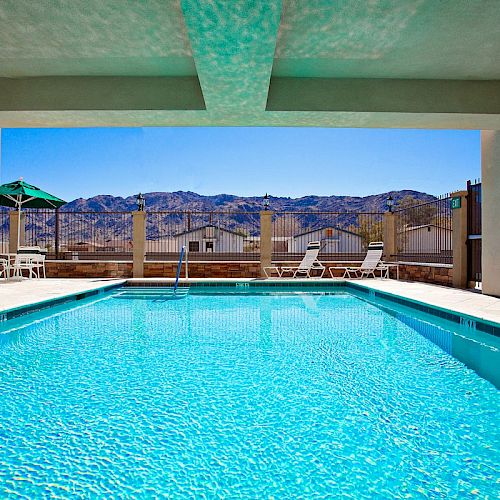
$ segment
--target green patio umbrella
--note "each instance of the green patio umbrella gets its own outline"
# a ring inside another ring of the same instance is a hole
[[[5,184],[0,185],[0,206],[15,207],[18,211],[18,222],[17,247],[19,247],[20,239],[20,221],[22,208],[43,208],[56,209],[67,202],[50,194],[37,187],[24,182],[22,178],[20,180]]]

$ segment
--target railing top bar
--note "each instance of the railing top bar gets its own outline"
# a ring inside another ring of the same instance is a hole
[[[433,204],[437,204],[451,200],[451,196],[448,195],[448,196],[427,202],[398,209],[394,209],[393,211],[394,213],[401,212],[412,209],[417,208],[424,206]]]
[[[132,215],[132,212],[126,211],[63,211],[59,210],[59,215],[79,215],[84,214],[89,215],[87,214],[100,215]],[[28,213],[34,213],[34,214],[42,212],[48,212],[54,215],[56,211],[53,209],[29,209],[25,211]]]
[[[146,211],[146,215],[170,215],[174,214],[195,216],[200,215],[259,215],[261,211],[200,211],[178,210],[164,210],[162,211]],[[385,212],[371,212],[347,211],[288,211],[271,211],[273,215],[347,215],[384,215]],[[68,211],[58,210],[59,215],[76,215],[83,214],[106,215],[132,215],[133,211]],[[23,210],[28,213],[56,213],[55,209],[31,209]],[[9,209],[4,210],[0,209],[0,213],[9,213]],[[431,203],[441,200],[436,200]]]
[[[314,211],[274,211],[273,215],[279,214],[301,215],[384,215],[386,212],[369,212],[347,211]]]
[[[169,214],[192,215],[241,215],[239,214],[248,215],[258,215],[261,213],[258,211],[201,211],[179,210],[165,210],[161,211],[146,211],[147,214],[155,214],[159,215],[164,214]]]

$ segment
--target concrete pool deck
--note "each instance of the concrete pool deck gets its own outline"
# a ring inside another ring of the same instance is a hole
[[[191,283],[210,282],[216,283],[267,282],[277,282],[291,281],[298,285],[304,282],[325,285],[332,282],[349,281],[368,288],[385,292],[433,306],[500,324],[500,299],[469,291],[422,283],[375,279],[353,280],[328,279],[286,280],[280,279],[270,280],[227,278],[211,279],[192,278],[186,281]],[[7,310],[79,293],[87,292],[116,284],[129,283],[159,283],[172,284],[174,280],[162,278],[136,279],[107,279],[103,278],[85,279],[61,279],[50,278],[38,280],[8,281],[0,280],[0,313]]]
[[[125,283],[126,279],[107,279],[103,278],[85,279],[56,279],[48,278],[46,279],[34,280],[23,279],[22,281],[8,280],[10,281],[0,280],[0,312],[41,302],[56,299],[75,294],[87,292],[107,287],[113,284],[118,284]]]

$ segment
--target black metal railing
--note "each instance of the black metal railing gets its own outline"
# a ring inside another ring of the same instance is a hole
[[[394,211],[396,219],[396,232],[397,260],[405,262],[434,263],[452,264],[453,259],[452,236],[452,218],[451,199],[449,195],[443,195],[435,200],[428,202],[397,208]]]
[[[482,221],[481,217],[482,201],[482,188],[480,180],[476,180],[473,184],[470,180],[467,183],[467,237],[468,253],[467,251],[468,260],[467,267],[468,281],[475,282],[482,282],[482,262],[481,258],[482,248]]]
[[[153,261],[176,260],[182,247],[185,246],[190,260],[198,261],[223,260],[245,260],[258,261],[260,257],[260,212],[231,211],[165,211],[163,212],[148,212],[146,222],[146,260]]]
[[[382,241],[383,237],[383,213],[373,212],[360,213],[356,212],[311,212],[277,212],[273,214],[272,235],[272,258],[273,262],[301,260],[310,241],[321,241],[319,259],[326,261],[358,261],[364,259],[369,242]]]
[[[36,245],[46,248],[48,259],[81,260],[132,260],[133,252],[132,229],[132,212],[65,212],[58,210],[26,210],[25,239],[26,245]]]

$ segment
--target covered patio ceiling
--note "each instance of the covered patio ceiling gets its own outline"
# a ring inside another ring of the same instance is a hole
[[[500,129],[500,1],[494,0],[148,0],[139,3],[115,0],[1,0],[0,5],[0,127],[159,126],[287,126]]]

